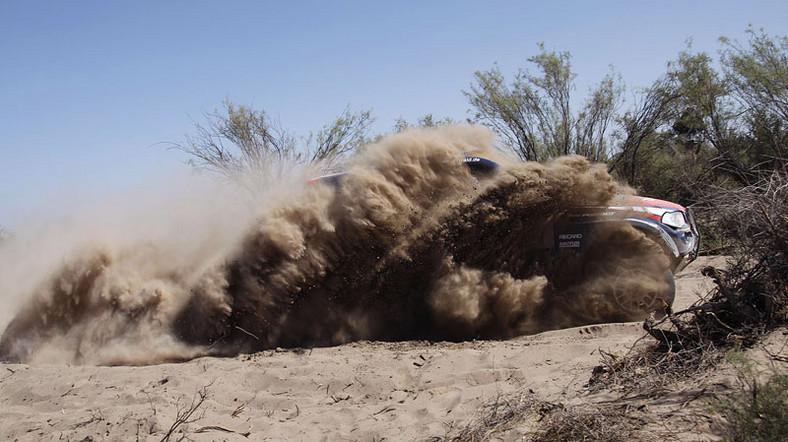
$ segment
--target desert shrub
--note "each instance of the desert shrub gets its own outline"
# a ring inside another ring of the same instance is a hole
[[[479,442],[493,439],[501,433],[509,430],[526,420],[533,410],[544,414],[551,405],[537,401],[532,394],[522,392],[506,395],[500,395],[493,401],[482,406],[478,412],[476,417],[463,425],[449,425],[445,435],[441,437],[433,437],[426,440],[430,442],[455,442],[466,441]]]
[[[589,406],[560,407],[543,419],[537,430],[530,434],[526,440],[537,442],[555,442],[576,441],[591,442],[595,441],[604,442],[620,442],[635,440],[641,441],[662,440],[664,435],[646,434],[638,431],[648,420],[636,415],[638,413],[628,413],[625,407],[604,406],[588,405]]]
[[[624,408],[613,405],[600,405],[594,404],[571,406],[561,403],[541,401],[529,390],[499,396],[493,401],[484,405],[475,418],[460,426],[450,425],[445,436],[428,438],[428,442],[476,442],[513,439],[515,433],[518,440],[537,442],[580,441],[590,442],[595,441],[610,442],[636,440],[663,440],[663,435],[652,435],[642,434],[639,430],[649,419],[641,413],[633,413]]]
[[[732,190],[718,191],[707,196],[714,215],[710,220],[716,229],[728,238],[733,248],[734,264],[718,278],[719,297],[727,299],[738,298],[741,304],[746,307],[741,320],[757,321],[767,326],[781,325],[786,322],[788,311],[788,173],[777,171],[754,185]]]
[[[740,373],[740,389],[733,395],[720,399],[716,404],[715,408],[726,418],[727,424],[721,427],[719,433],[727,440],[738,442],[759,442],[784,441],[788,432],[788,374],[775,371],[765,380],[760,380],[758,375],[750,369],[743,369]]]
[[[712,227],[726,236],[732,254],[728,266],[723,269],[708,267],[703,270],[703,274],[714,279],[715,287],[706,297],[687,309],[672,314],[658,321],[651,318],[644,321],[644,328],[657,343],[637,347],[624,357],[603,354],[603,364],[597,367],[588,385],[593,389],[616,388],[628,391],[648,391],[651,395],[670,392],[670,381],[695,376],[718,364],[727,350],[752,347],[765,333],[788,323],[788,203],[788,178],[784,172],[776,172],[754,185],[735,189],[718,189],[707,194],[706,207]]]
[[[714,214],[709,219],[714,228],[727,238],[731,246],[732,258],[727,269],[705,268],[702,273],[714,279],[716,287],[705,301],[658,323],[646,321],[645,328],[668,351],[682,350],[712,346],[719,348],[746,347],[755,343],[765,332],[785,324],[788,319],[788,174],[777,171],[756,184],[736,189],[717,189],[707,194],[708,213]]]

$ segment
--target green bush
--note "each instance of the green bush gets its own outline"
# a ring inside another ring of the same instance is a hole
[[[728,426],[722,429],[722,434],[726,440],[741,442],[750,441],[785,441],[788,436],[788,374],[773,373],[769,379],[762,383],[757,380],[752,374],[748,374],[743,377],[742,387],[741,391],[731,397],[720,401],[718,407],[728,421]]]

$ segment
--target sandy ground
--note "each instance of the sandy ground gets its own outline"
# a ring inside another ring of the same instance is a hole
[[[128,367],[4,364],[0,369],[0,440],[163,440],[171,431],[171,440],[352,440],[421,440],[443,435],[475,418],[483,405],[512,392],[530,391],[547,401],[572,401],[581,396],[594,366],[600,363],[599,351],[623,354],[643,335],[640,323],[598,325],[554,331],[505,341],[476,341],[461,343],[427,342],[359,342],[331,348],[268,351],[234,358],[202,358],[183,363]],[[698,272],[704,265],[721,265],[720,258],[701,258],[678,275],[676,309],[683,309],[711,288],[711,283]],[[516,440],[514,432],[506,440]]]

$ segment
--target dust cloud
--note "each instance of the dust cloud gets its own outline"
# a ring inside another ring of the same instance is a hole
[[[24,300],[0,339],[0,358],[7,361],[100,364],[144,364],[187,359],[203,355],[230,355],[276,347],[335,345],[355,340],[452,340],[502,338],[589,323],[641,319],[660,302],[658,294],[665,291],[667,265],[656,244],[624,222],[599,223],[595,240],[582,254],[549,249],[557,227],[578,208],[606,207],[624,190],[602,168],[580,157],[562,157],[548,164],[523,163],[506,158],[494,149],[494,134],[478,126],[460,125],[407,131],[371,144],[355,157],[338,185],[319,183],[309,186],[299,173],[255,200],[201,190],[196,200],[163,198],[154,209],[148,207],[107,235],[87,235],[52,254],[39,244],[31,247],[39,259],[18,259],[22,254],[13,244],[0,249],[2,262],[15,263],[13,271],[0,272],[0,288]],[[461,160],[471,154],[496,160],[501,168],[491,176],[475,176]]]

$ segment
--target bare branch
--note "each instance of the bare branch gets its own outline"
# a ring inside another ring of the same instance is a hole
[[[208,386],[203,387],[192,400],[192,401],[189,407],[183,410],[178,409],[176,412],[176,418],[175,420],[167,432],[161,440],[161,442],[168,441],[174,432],[183,424],[188,424],[200,419],[203,416],[199,416],[193,419],[192,417],[197,410],[205,401],[208,395]]]

